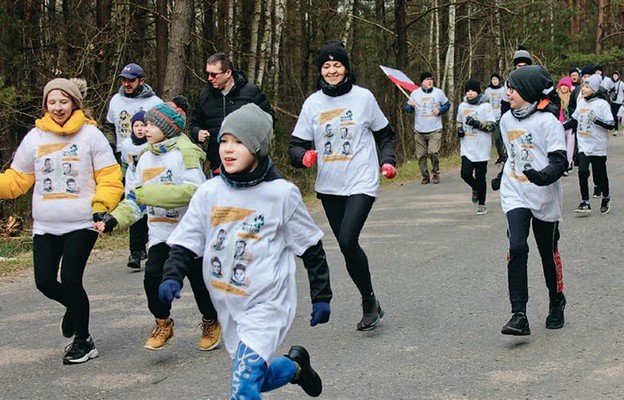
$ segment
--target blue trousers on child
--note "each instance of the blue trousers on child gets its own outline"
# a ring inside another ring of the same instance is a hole
[[[295,362],[284,356],[272,357],[270,366],[252,349],[240,341],[233,364],[232,376],[231,395],[230,400],[256,400],[262,398],[260,393],[270,391],[283,386],[295,379],[298,368]]]

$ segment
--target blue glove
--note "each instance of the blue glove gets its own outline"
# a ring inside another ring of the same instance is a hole
[[[175,280],[171,279],[167,279],[160,284],[159,289],[159,298],[161,302],[167,304],[171,304],[174,298],[180,298],[181,286],[179,282]]]
[[[311,326],[315,326],[320,323],[324,323],[328,322],[331,313],[330,306],[329,302],[316,302],[318,303],[313,303],[312,308],[310,324]]]

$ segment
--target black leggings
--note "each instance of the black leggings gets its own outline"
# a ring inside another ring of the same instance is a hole
[[[129,248],[131,252],[144,251],[146,250],[146,245],[148,241],[148,234],[147,215],[144,216],[129,227]]]
[[[579,183],[582,200],[587,201],[589,200],[589,196],[588,179],[590,175],[589,167],[591,163],[594,184],[598,187],[603,197],[609,198],[609,184],[606,165],[607,156],[588,156],[581,152],[578,155],[578,171]]]
[[[462,179],[474,190],[478,192],[478,205],[485,205],[487,185],[486,181],[487,165],[487,161],[477,162],[473,162],[463,155],[461,158],[461,170],[460,174]]]
[[[367,256],[359,244],[359,237],[375,199],[374,197],[362,194],[347,196],[341,196],[322,194],[316,194],[321,201],[331,228],[337,240],[345,260],[347,271],[363,297],[374,295]]]
[[[166,319],[170,317],[171,304],[165,304],[161,302],[158,295],[158,291],[163,275],[164,264],[168,257],[170,248],[166,243],[162,242],[155,245],[149,248],[148,257],[145,267],[144,286],[148,302],[148,307],[151,313],[158,319]],[[202,264],[203,258],[197,258],[189,269],[187,276],[191,285],[196,303],[200,312],[205,319],[216,319],[217,315],[203,279]]]
[[[83,277],[89,255],[98,237],[98,233],[87,229],[83,229],[64,234],[59,236],[50,234],[34,235],[33,242],[33,252],[34,274],[37,289],[47,297],[60,303],[72,312],[73,320],[75,325],[77,338],[84,339],[89,338],[89,319],[90,307],[89,300],[83,285]],[[59,263],[60,265],[60,282],[58,281]]]
[[[563,282],[562,265],[558,249],[558,242],[560,235],[558,227],[559,222],[547,222],[535,218],[530,210],[525,208],[518,208],[507,212],[509,246],[508,261],[508,282],[509,296],[513,313],[520,312],[526,312],[526,305],[529,300],[527,270],[529,247],[527,242],[531,221],[533,222],[533,233],[541,258],[546,285],[548,289],[550,299],[559,299],[564,287]]]

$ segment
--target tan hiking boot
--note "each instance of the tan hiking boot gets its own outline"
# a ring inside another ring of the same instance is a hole
[[[202,335],[199,341],[198,346],[199,350],[206,351],[216,349],[219,345],[221,337],[222,331],[222,327],[217,319],[209,320],[202,318],[202,322],[200,324],[202,331]]]
[[[156,326],[152,329],[144,346],[144,348],[151,350],[160,350],[163,346],[172,341],[174,337],[174,333],[173,329],[174,323],[173,319],[169,318],[170,319],[156,319]]]

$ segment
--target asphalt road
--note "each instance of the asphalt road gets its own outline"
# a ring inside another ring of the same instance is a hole
[[[525,337],[502,336],[499,329],[510,318],[506,284],[506,221],[500,209],[498,192],[488,192],[489,214],[478,217],[470,200],[470,189],[460,180],[458,170],[443,171],[441,184],[420,185],[417,181],[384,189],[369,218],[360,240],[372,265],[374,286],[386,314],[377,330],[364,333],[354,330],[361,315],[358,295],[345,270],[344,263],[321,210],[312,215],[327,234],[324,241],[331,265],[334,296],[330,323],[312,328],[308,324],[310,307],[307,280],[303,268],[298,272],[299,302],[297,318],[281,350],[285,353],[291,344],[306,345],[325,386],[321,399],[445,399],[624,399],[623,279],[624,165],[624,137],[612,138],[608,164],[613,205],[609,215],[599,215],[599,199],[591,199],[595,210],[590,217],[577,217],[572,211],[580,200],[576,175],[564,178],[565,212],[560,241],[567,303],[565,328],[553,331],[543,328],[549,301],[534,240],[530,237],[530,299],[528,313],[533,335]],[[226,399],[228,394],[231,363],[223,347],[209,353],[196,350],[200,320],[188,284],[173,308],[176,340],[159,352],[145,351],[142,346],[153,323],[142,288],[142,273],[131,273],[125,265],[126,253],[93,257],[85,279],[92,306],[91,331],[101,356],[76,367],[62,365],[63,347],[70,342],[59,334],[58,325],[63,309],[37,292],[30,274],[0,284],[0,399]],[[290,385],[265,395],[266,399],[301,399],[308,398],[298,386]],[[488,180],[494,176],[495,168],[491,165]]]

